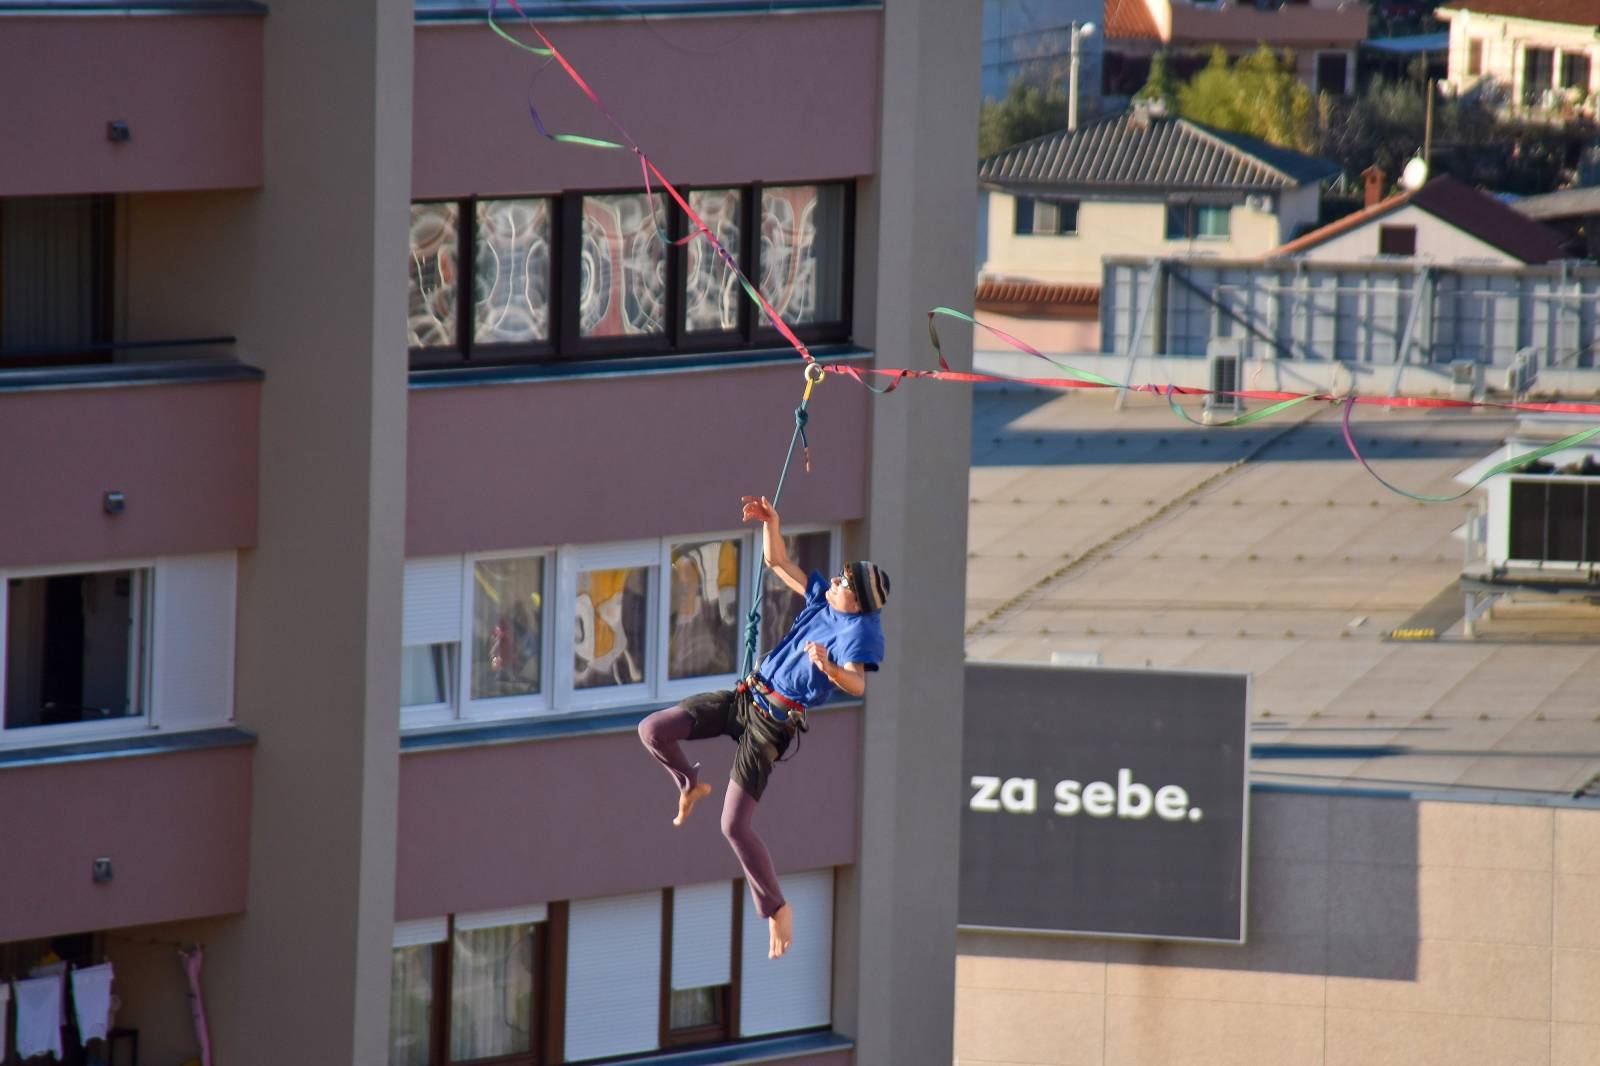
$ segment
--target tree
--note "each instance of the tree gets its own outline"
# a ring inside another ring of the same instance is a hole
[[[1020,78],[1012,82],[1004,99],[996,102],[986,102],[981,105],[979,119],[979,156],[985,157],[1039,136],[1062,129],[1066,124],[1066,99],[1064,91],[1059,87],[1041,88]]]
[[[1265,45],[1231,65],[1226,52],[1220,45],[1213,50],[1209,64],[1177,91],[1178,111],[1184,118],[1223,130],[1240,133],[1299,151],[1311,151],[1316,143],[1313,100],[1308,89],[1298,81],[1288,60],[1282,60]]]
[[[1182,84],[1172,73],[1168,64],[1166,52],[1158,52],[1152,57],[1149,74],[1146,83],[1133,97],[1134,101],[1157,103],[1163,106],[1167,114],[1176,113],[1178,97]]]

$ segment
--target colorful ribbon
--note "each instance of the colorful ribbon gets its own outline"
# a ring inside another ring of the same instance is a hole
[[[1447,502],[1459,499],[1493,476],[1521,468],[1551,454],[1600,436],[1600,427],[1585,430],[1495,465],[1460,493],[1448,495],[1415,494],[1397,487],[1377,473],[1359,450],[1349,424],[1355,405],[1430,409],[1486,407],[1511,411],[1600,415],[1600,404],[1566,403],[1507,403],[1420,397],[1386,397],[1252,390],[1216,390],[1170,385],[1126,384],[1062,363],[1017,338],[958,310],[940,305],[928,312],[928,331],[939,369],[859,367],[846,364],[820,364],[739,267],[735,258],[683,196],[660,171],[590,85],[520,7],[517,0],[505,0],[539,41],[538,47],[515,38],[494,20],[498,0],[489,0],[487,24],[499,37],[525,52],[555,61],[621,137],[621,141],[549,131],[531,98],[528,108],[537,133],[552,142],[606,149],[627,149],[639,158],[645,192],[661,239],[676,247],[703,236],[783,338],[811,367],[850,378],[879,396],[892,392],[909,378],[969,383],[1024,384],[1049,388],[1107,388],[1164,396],[1174,413],[1191,424],[1223,429],[1255,423],[1312,400],[1343,404],[1342,433],[1352,455],[1371,476],[1390,491],[1422,502]],[[988,331],[1009,346],[1048,363],[1066,377],[1010,377],[952,370],[943,354],[935,321],[942,315]],[[1267,401],[1268,406],[1222,422],[1203,424],[1178,405],[1178,396],[1211,396]],[[691,222],[693,231],[675,241],[662,229],[656,209],[655,187],[658,183]]]

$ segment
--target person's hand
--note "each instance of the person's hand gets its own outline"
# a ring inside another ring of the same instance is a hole
[[[832,661],[827,650],[821,644],[814,642],[809,642],[804,646],[809,659],[814,666],[825,674],[829,673],[827,668],[832,665]]]
[[[765,496],[742,496],[742,521],[778,522],[778,514]]]

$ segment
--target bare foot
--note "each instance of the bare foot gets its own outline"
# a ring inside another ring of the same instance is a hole
[[[793,937],[792,908],[786,903],[769,919],[769,958],[775,959],[780,957],[790,948]]]
[[[680,793],[677,816],[673,820],[673,826],[681,826],[699,800],[710,794],[712,789],[710,784],[701,782],[686,792]]]

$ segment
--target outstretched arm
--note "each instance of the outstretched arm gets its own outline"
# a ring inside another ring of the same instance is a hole
[[[744,521],[760,521],[763,525],[763,552],[766,563],[793,592],[802,595],[806,594],[807,576],[790,560],[782,538],[779,516],[766,497],[743,496],[742,501],[742,516]]]

